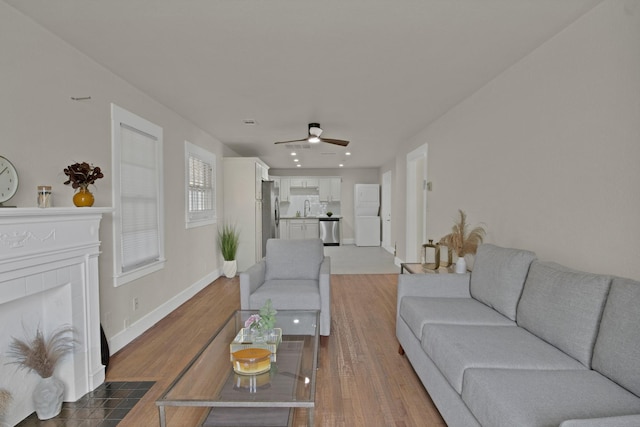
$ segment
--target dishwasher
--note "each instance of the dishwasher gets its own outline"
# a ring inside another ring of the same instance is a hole
[[[340,218],[328,217],[320,217],[319,220],[319,229],[320,237],[323,242],[325,246],[340,246]]]

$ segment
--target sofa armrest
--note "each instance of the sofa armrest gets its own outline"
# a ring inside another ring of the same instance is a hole
[[[321,307],[320,334],[326,336],[330,335],[330,325],[331,317],[330,313],[331,291],[330,281],[331,275],[331,264],[330,257],[325,256],[320,268],[319,283],[320,301]]]
[[[465,274],[400,274],[398,277],[397,300],[397,310],[399,310],[402,298],[406,296],[413,297],[471,298],[469,287],[470,281],[470,273]]]
[[[265,281],[266,265],[266,261],[263,259],[245,271],[240,273],[240,301],[242,310],[246,310],[250,309],[249,299],[250,295],[256,291]]]
[[[635,415],[615,416],[602,418],[586,419],[579,419],[567,420],[561,423],[559,427],[635,427],[640,426],[640,413]]]

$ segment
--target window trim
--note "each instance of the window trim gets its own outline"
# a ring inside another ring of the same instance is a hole
[[[184,153],[185,171],[185,228],[188,229],[209,225],[217,223],[217,190],[216,192],[217,178],[216,174],[217,172],[216,155],[209,151],[186,140],[184,145],[185,149]],[[190,189],[189,184],[190,171],[189,166],[189,160],[192,155],[207,163],[211,167],[212,209],[201,211],[197,217],[193,217],[189,210]]]
[[[166,261],[164,243],[165,239],[164,232],[164,183],[163,158],[163,128],[112,103],[111,107],[112,125],[112,166],[113,170],[112,181],[112,195],[114,211],[113,216],[113,252],[114,260],[113,283],[114,287],[118,287],[159,270],[163,269]],[[158,206],[158,245],[159,255],[158,260],[135,269],[123,272],[122,263],[122,225],[121,218],[122,214],[121,191],[121,148],[122,140],[121,129],[122,125],[126,126],[139,132],[146,134],[155,139],[158,145],[156,151],[156,168],[158,180],[156,189]]]

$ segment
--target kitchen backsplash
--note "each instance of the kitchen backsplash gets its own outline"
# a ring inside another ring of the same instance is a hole
[[[336,215],[340,215],[340,202],[319,202],[319,195],[290,195],[290,202],[280,202],[280,217],[295,217],[297,212],[299,211],[302,217],[304,213],[304,206],[305,200],[309,200],[310,210],[309,216],[316,216],[324,214],[329,211]]]

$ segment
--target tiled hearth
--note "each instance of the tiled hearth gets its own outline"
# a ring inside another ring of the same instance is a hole
[[[101,385],[92,392],[88,393],[77,401],[64,403],[60,415],[50,420],[40,421],[34,413],[18,424],[17,427],[52,426],[59,427],[112,427],[117,425],[155,383],[153,382],[109,382]]]

